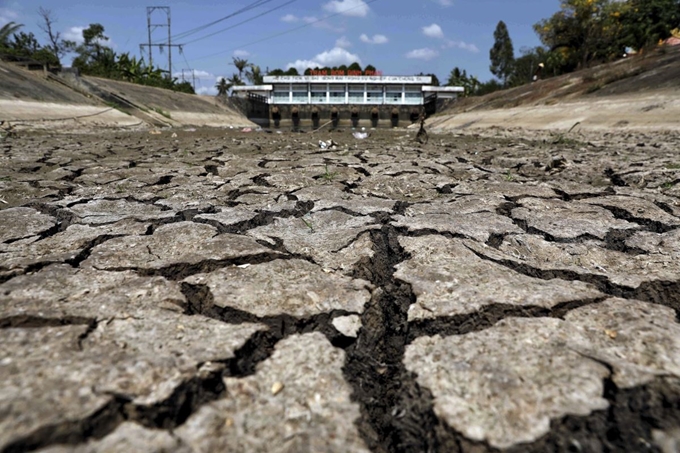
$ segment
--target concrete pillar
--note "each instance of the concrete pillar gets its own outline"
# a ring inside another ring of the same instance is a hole
[[[314,129],[318,129],[319,128],[320,120],[319,110],[316,106],[312,106],[311,112],[311,116],[312,124]]]
[[[399,123],[399,110],[396,106],[391,109],[390,118],[392,127],[397,127]]]
[[[358,127],[359,121],[359,109],[356,105],[351,108],[350,114],[352,126],[354,128]]]
[[[332,123],[332,128],[337,128],[339,123],[339,116],[340,114],[338,108],[334,105],[331,109],[330,115]]]
[[[299,128],[300,122],[300,118],[299,109],[297,106],[294,106],[291,111],[291,119],[293,124],[293,128],[296,132]]]

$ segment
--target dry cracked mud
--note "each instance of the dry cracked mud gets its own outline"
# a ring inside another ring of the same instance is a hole
[[[539,132],[489,130],[485,135],[432,134],[427,145],[418,144],[409,130],[378,131],[359,141],[346,130],[314,134],[203,129],[160,133],[113,131],[74,135],[26,131],[0,144],[0,452],[216,452],[676,452],[680,441],[680,135],[594,133],[568,137]],[[319,137],[340,143],[338,149],[319,150]]]

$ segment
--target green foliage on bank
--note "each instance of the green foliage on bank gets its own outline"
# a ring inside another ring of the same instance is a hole
[[[92,24],[82,32],[83,41],[80,45],[70,41],[54,39],[50,45],[41,45],[33,34],[19,31],[22,25],[11,22],[0,28],[0,58],[9,61],[33,61],[47,65],[52,68],[57,68],[61,66],[60,57],[67,53],[76,53],[72,66],[78,69],[81,74],[129,82],[143,85],[163,88],[186,93],[194,94],[193,88],[189,82],[180,82],[159,68],[145,63],[143,58],[138,58],[127,53],[118,54],[105,43],[110,39],[104,34],[105,28],[100,24]]]
[[[549,78],[621,58],[630,51],[644,53],[658,46],[674,34],[680,34],[680,0],[563,0],[560,9],[551,16],[536,23],[533,27],[543,46],[521,49],[519,56],[515,56],[509,31],[501,20],[494,33],[494,44],[490,52],[490,71],[498,78],[485,82],[479,82],[476,77],[466,74],[464,70],[453,68],[446,85],[464,86],[467,95],[481,95],[500,89],[519,86],[530,82],[535,78]]]

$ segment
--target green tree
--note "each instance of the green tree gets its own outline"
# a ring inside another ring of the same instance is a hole
[[[362,68],[358,62],[354,62],[347,67],[348,71],[357,71],[361,72],[362,70]]]
[[[243,78],[243,73],[246,68],[249,64],[247,59],[244,59],[236,57],[232,57],[232,63],[237,69],[239,73],[238,75],[240,80],[244,79]]]
[[[534,25],[534,29],[537,33],[543,44],[553,51],[564,49],[563,53],[565,64],[572,67],[586,67],[593,61],[599,61],[606,60],[620,53],[621,39],[620,10],[625,7],[626,2],[616,2],[609,0],[565,0],[562,4],[560,10],[548,19],[543,20]]]
[[[495,79],[493,78],[486,82],[480,83],[478,88],[475,94],[480,96],[504,89],[504,85]]]
[[[245,84],[238,74],[233,74],[230,78],[226,79],[227,83],[231,86],[228,88],[231,88],[235,86],[240,86],[245,85]],[[232,94],[233,96],[233,92],[232,90]]]
[[[515,59],[513,72],[509,80],[509,85],[513,87],[523,85],[531,82],[534,74],[541,62],[545,65],[545,62],[547,53],[544,48],[540,47],[535,48],[524,48],[521,52],[521,56]],[[544,68],[542,77],[545,77],[548,72],[549,74],[549,68]]]
[[[464,70],[462,72],[458,67],[454,67],[451,71],[447,80],[446,86],[461,86],[463,78],[467,77]]]
[[[10,22],[0,27],[0,52],[5,53],[7,52],[10,46],[10,37],[18,31],[24,24],[18,24],[14,22]]]
[[[419,76],[428,76],[432,78],[431,86],[440,86],[440,82],[436,74],[432,73],[426,74],[422,72],[416,75]]]
[[[651,45],[655,45],[658,41],[670,37],[672,29],[677,28],[680,24],[680,1],[676,0],[629,0],[621,6],[620,16],[623,29],[623,40],[626,45],[638,49]]]
[[[232,86],[232,85],[226,78],[222,77],[221,77],[219,81],[216,83],[215,87],[218,91],[218,96],[226,97],[228,93]]]
[[[459,86],[464,88],[464,96],[469,96],[477,94],[480,86],[481,85],[477,77],[473,76],[468,76],[466,71],[464,70],[461,71],[457,66],[450,73],[447,82],[447,86]]]
[[[284,75],[291,76],[298,76],[299,74],[297,69],[293,67],[290,67],[284,74]]]
[[[7,30],[1,32],[4,37],[0,45],[0,52],[7,60],[32,60],[49,65],[58,66],[59,62],[55,55],[53,55],[49,48],[42,47],[32,32],[27,33],[21,32],[16,33],[20,26],[2,27]],[[5,31],[14,30],[11,41],[7,36]]]
[[[115,52],[111,49],[102,43],[110,39],[104,35],[104,28],[101,24],[95,23],[82,31],[83,43],[77,46],[73,49],[78,55],[73,61],[72,65],[77,68],[84,74],[98,75],[108,77],[106,70],[111,69],[115,64]]]
[[[173,81],[173,85],[172,90],[174,91],[181,92],[189,94],[195,94],[195,91],[192,85],[189,81],[179,82]]]
[[[246,72],[246,77],[252,85],[263,85],[263,76],[260,66],[253,64],[249,64],[249,68]]]
[[[490,71],[506,85],[509,77],[512,73],[512,69],[514,60],[514,49],[506,24],[500,20],[494,32],[494,44],[490,51],[490,61],[491,59]]]

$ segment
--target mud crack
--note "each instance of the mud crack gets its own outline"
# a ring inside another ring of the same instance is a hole
[[[432,395],[417,384],[414,374],[407,371],[403,363],[404,354],[408,339],[408,329],[407,312],[410,305],[416,301],[410,285],[393,279],[394,266],[408,257],[398,242],[398,231],[390,225],[383,225],[381,230],[371,232],[375,252],[373,258],[357,265],[354,277],[367,279],[377,288],[362,317],[363,327],[356,342],[346,349],[346,361],[343,370],[346,379],[353,387],[353,399],[361,405],[361,417],[357,423],[360,433],[371,450],[379,452],[396,451],[436,451],[438,444],[435,430],[438,420],[433,410]]]

